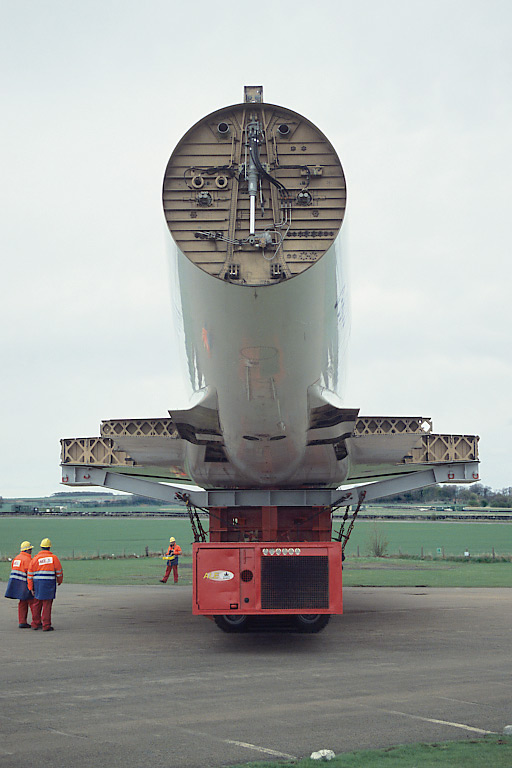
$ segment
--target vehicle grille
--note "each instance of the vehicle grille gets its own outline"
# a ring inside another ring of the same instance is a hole
[[[329,607],[329,572],[327,556],[278,556],[270,557],[262,557],[261,566],[261,605],[263,609],[320,609]]]

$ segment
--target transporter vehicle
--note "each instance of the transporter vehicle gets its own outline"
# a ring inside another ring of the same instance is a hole
[[[265,103],[260,86],[247,86],[243,102],[206,115],[185,134],[170,157],[163,181],[163,209],[175,246],[175,272],[181,298],[179,316],[195,403],[187,410],[170,410],[167,418],[103,420],[100,437],[62,440],[63,482],[68,485],[96,485],[186,504],[193,526],[193,613],[212,617],[226,632],[247,629],[251,615],[289,615],[303,632],[322,630],[331,614],[342,613],[342,555],[362,502],[439,482],[472,482],[478,479],[477,436],[432,434],[432,420],[419,417],[365,417],[342,401],[348,327],[347,300],[340,232],[346,207],[346,184],[342,166],[333,145],[313,123],[290,109]],[[332,541],[332,512],[345,508],[339,531]],[[209,517],[209,541],[197,511],[206,511]]]

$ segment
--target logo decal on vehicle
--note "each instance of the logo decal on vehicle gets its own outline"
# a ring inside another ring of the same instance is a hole
[[[230,580],[234,578],[234,573],[224,570],[215,570],[217,571],[206,572],[203,577],[203,579],[207,579],[215,581],[226,581]]]

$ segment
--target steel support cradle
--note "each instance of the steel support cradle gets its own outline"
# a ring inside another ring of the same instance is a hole
[[[333,507],[358,503],[364,491],[366,502],[440,483],[451,483],[458,484],[476,482],[479,478],[478,462],[470,461],[447,464],[438,464],[416,471],[381,480],[333,489],[230,489],[196,490],[177,485],[173,485],[104,468],[64,464],[62,483],[71,486],[98,486],[160,500],[169,503],[185,503],[188,498],[195,507],[235,507],[328,506]]]

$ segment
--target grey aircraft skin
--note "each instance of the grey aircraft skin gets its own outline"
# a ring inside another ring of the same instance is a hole
[[[219,431],[227,462],[216,463],[204,461],[204,445],[186,444],[185,469],[197,484],[203,487],[267,487],[334,486],[346,479],[349,457],[338,462],[331,443],[311,445],[311,411],[327,405],[341,408],[344,356],[348,332],[347,299],[338,238],[321,259],[303,273],[277,285],[249,286],[233,285],[204,273],[177,249],[176,255],[182,308],[181,314],[190,381],[199,405],[218,412]],[[313,430],[316,440],[333,437],[332,427]],[[185,413],[170,411],[173,420],[186,419]],[[339,435],[345,432],[345,415],[336,428]]]

